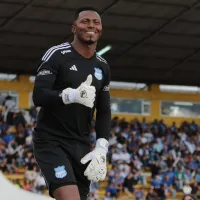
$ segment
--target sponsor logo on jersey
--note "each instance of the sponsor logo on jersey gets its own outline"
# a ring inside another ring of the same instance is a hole
[[[104,86],[103,91],[109,91],[110,87],[108,86]]]
[[[64,50],[60,52],[63,54],[63,55],[67,53],[71,52],[71,50]]]
[[[46,69],[39,71],[37,75],[39,76],[44,75],[49,75],[53,73],[49,70],[44,70]]]
[[[65,166],[63,165],[61,166],[56,167],[58,168],[54,168],[56,178],[62,179],[63,178],[67,175],[67,171],[65,170]]]
[[[102,80],[103,76],[102,71],[100,68],[94,68],[95,72],[94,75],[98,80]]]
[[[98,60],[107,64],[107,61],[99,55],[97,54],[96,53],[96,57]]]

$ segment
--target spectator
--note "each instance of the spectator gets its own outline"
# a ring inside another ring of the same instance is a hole
[[[25,169],[25,176],[28,181],[32,181],[31,182],[36,180],[37,174],[37,166],[35,160],[36,159],[32,157],[29,163],[26,164]]]
[[[190,194],[187,194],[183,196],[182,200],[196,200],[196,197]]]
[[[166,196],[165,186],[163,184],[159,187],[161,188],[158,188],[155,190],[159,198],[159,200],[166,200],[166,199],[167,194]]]
[[[17,170],[16,163],[16,159],[15,154],[14,154],[12,149],[10,148],[8,148],[8,154],[6,156],[6,167],[7,171],[11,174],[16,172]]]
[[[195,174],[195,179],[199,186],[200,184],[200,169],[198,169],[196,175]]]
[[[35,180],[33,185],[34,185],[35,190],[37,193],[41,193],[41,194],[45,192],[45,188],[46,190],[47,188],[44,178],[41,174],[42,173],[37,173]]]
[[[17,128],[16,133],[15,141],[18,146],[20,145],[24,145],[25,143],[25,129],[22,124],[18,124],[16,130]]]
[[[105,196],[104,196],[103,200],[112,200],[114,198],[111,197],[111,193],[110,192],[106,192]]]
[[[144,189],[145,188],[141,187],[135,191],[135,194],[136,200],[143,200],[144,196]]]
[[[99,198],[98,194],[97,194],[96,190],[92,190],[94,191],[90,191],[90,193],[88,197],[88,200],[98,200]]]
[[[2,136],[3,141],[4,141],[7,145],[13,142],[14,142],[14,138],[15,138],[13,134],[7,129],[5,129],[5,131]]]
[[[25,178],[24,183],[23,189],[28,190],[26,191],[31,191],[32,189],[30,182],[27,178],[26,180]]]
[[[133,197],[134,193],[134,185],[135,181],[132,173],[130,172],[126,178],[125,178],[123,186],[124,188],[125,193],[130,197]]]
[[[6,123],[9,127],[9,125],[13,125],[13,115],[16,108],[16,104],[12,97],[9,95],[5,98],[5,100],[3,104],[4,108],[5,106],[6,112]]]
[[[117,197],[117,189],[114,183],[112,182],[108,183],[108,185],[106,187],[106,192],[109,192],[111,197]]]
[[[146,196],[146,200],[158,200],[158,199],[157,195],[154,191],[152,186],[148,191],[148,192]]]
[[[191,187],[192,189],[191,194],[196,195],[199,189],[198,184],[199,183],[195,182],[193,183],[192,183]]]

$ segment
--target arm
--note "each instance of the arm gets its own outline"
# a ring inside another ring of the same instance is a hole
[[[110,99],[109,87],[110,81],[110,72],[109,67],[106,75],[105,73],[104,83],[99,93],[96,106],[97,111],[96,116],[96,122],[95,126],[97,137],[97,139],[102,138],[108,140],[109,134],[110,134],[111,124],[111,118]]]
[[[58,63],[55,57],[55,55],[53,55],[48,61],[44,61],[40,66],[37,72],[37,73],[34,86],[33,95],[33,101],[36,107],[37,106],[41,106],[39,107],[63,104],[62,99],[59,95],[60,91],[53,90],[53,88],[59,68],[58,67]]]
[[[60,64],[59,63],[57,57],[56,59],[56,55],[52,55],[48,61],[43,62],[39,67],[35,82],[33,93],[33,101],[36,107],[37,106],[43,107],[46,106],[54,106],[67,104],[76,103],[82,104],[88,107],[92,108],[94,104],[95,94],[95,90],[94,86],[91,86],[92,81],[92,77],[90,74],[87,78],[85,82],[81,83],[81,85],[76,89],[70,88],[66,88],[63,90],[57,91],[59,90],[53,90],[53,87],[55,83]],[[84,92],[89,95],[84,96],[83,97],[82,92]]]
[[[91,160],[90,164],[89,164],[84,173],[85,176],[87,176],[88,180],[97,182],[105,179],[107,170],[106,163],[106,155],[108,151],[108,140],[107,142],[110,132],[111,124],[111,120],[110,99],[109,90],[110,76],[110,72],[108,67],[108,71],[105,74],[104,82],[102,88],[99,93],[98,95],[96,107],[97,111],[96,118],[96,122],[95,126],[97,135],[97,139],[95,147],[95,149],[91,152],[87,154],[81,159],[81,163],[84,164],[90,161]]]

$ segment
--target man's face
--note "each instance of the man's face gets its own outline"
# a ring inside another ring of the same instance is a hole
[[[90,45],[96,43],[100,37],[102,33],[102,28],[101,19],[97,12],[93,11],[82,11],[77,19],[74,23],[72,27],[72,31],[79,40],[84,43],[88,45]]]

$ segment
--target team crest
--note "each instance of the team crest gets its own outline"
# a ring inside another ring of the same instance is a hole
[[[102,80],[103,76],[102,71],[100,68],[94,68],[95,72],[94,74],[95,76],[98,80]]]
[[[65,170],[65,166],[63,165],[64,166],[59,166],[56,168],[54,168],[56,178],[62,179],[63,178],[67,175],[67,171]]]

